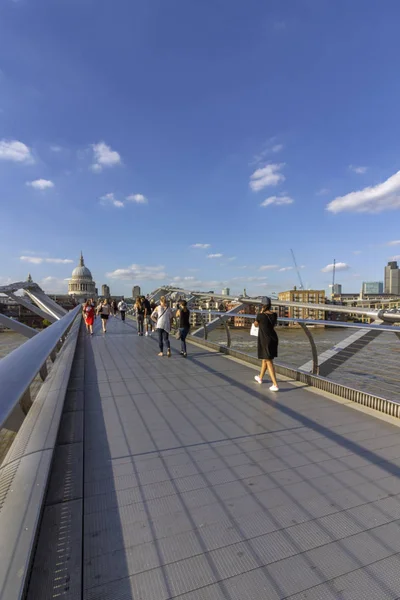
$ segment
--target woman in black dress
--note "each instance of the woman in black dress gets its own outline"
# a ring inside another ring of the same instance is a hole
[[[276,377],[273,361],[278,355],[278,337],[275,328],[277,321],[277,314],[271,311],[271,301],[268,297],[265,304],[262,307],[260,312],[256,317],[255,326],[259,328],[258,341],[258,358],[262,360],[260,375],[255,376],[256,381],[261,384],[267,368],[273,385],[269,389],[275,392],[279,390]]]

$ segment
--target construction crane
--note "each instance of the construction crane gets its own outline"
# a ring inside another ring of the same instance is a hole
[[[299,290],[304,290],[304,287],[300,272],[296,260],[293,250],[292,249],[290,250],[291,252],[295,268],[296,269],[300,284]]]

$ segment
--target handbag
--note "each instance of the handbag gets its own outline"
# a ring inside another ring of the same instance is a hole
[[[254,325],[254,323],[251,325],[250,334],[252,336],[258,337],[259,333],[259,328]]]
[[[179,329],[175,332],[174,337],[176,338],[174,339],[180,340],[181,338],[181,333]]]

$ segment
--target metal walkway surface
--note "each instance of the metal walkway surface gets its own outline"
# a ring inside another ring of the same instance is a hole
[[[93,339],[82,332],[70,383],[27,600],[54,598],[94,600],[295,600],[382,600],[400,598],[400,428],[286,381],[277,395],[254,382],[255,369],[191,344],[186,361],[179,354],[174,340],[172,358],[159,358],[156,337],[138,337],[131,323],[111,318],[106,336],[100,333],[98,322]]]

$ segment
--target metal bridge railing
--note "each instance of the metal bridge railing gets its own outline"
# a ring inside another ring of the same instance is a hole
[[[49,356],[54,363],[57,352],[60,348],[75,318],[82,308],[78,306],[70,312],[43,331],[27,341],[0,361],[0,429],[7,425],[7,421],[19,403],[25,415],[31,404],[30,393],[30,387],[39,372],[43,381],[47,375],[47,368],[46,364]]]
[[[384,403],[396,403],[400,408],[400,328],[391,325],[367,324],[319,320],[287,318],[278,318],[278,324],[298,324],[306,337],[308,344],[301,344],[298,337],[292,342],[293,329],[279,326],[277,331],[280,338],[279,357],[275,362],[278,373],[284,374],[349,399],[363,397],[363,402],[369,405],[362,394],[377,398]],[[243,359],[254,364],[259,364],[257,357],[257,338],[250,336],[248,329],[240,327],[232,330],[227,321],[232,317],[223,312],[210,310],[194,310],[190,312],[198,314],[202,325],[190,338],[194,341],[201,342],[220,351]],[[206,329],[211,318],[221,317],[220,329],[211,332]],[[257,315],[241,313],[234,316],[254,320]],[[242,338],[239,343],[235,337]]]

